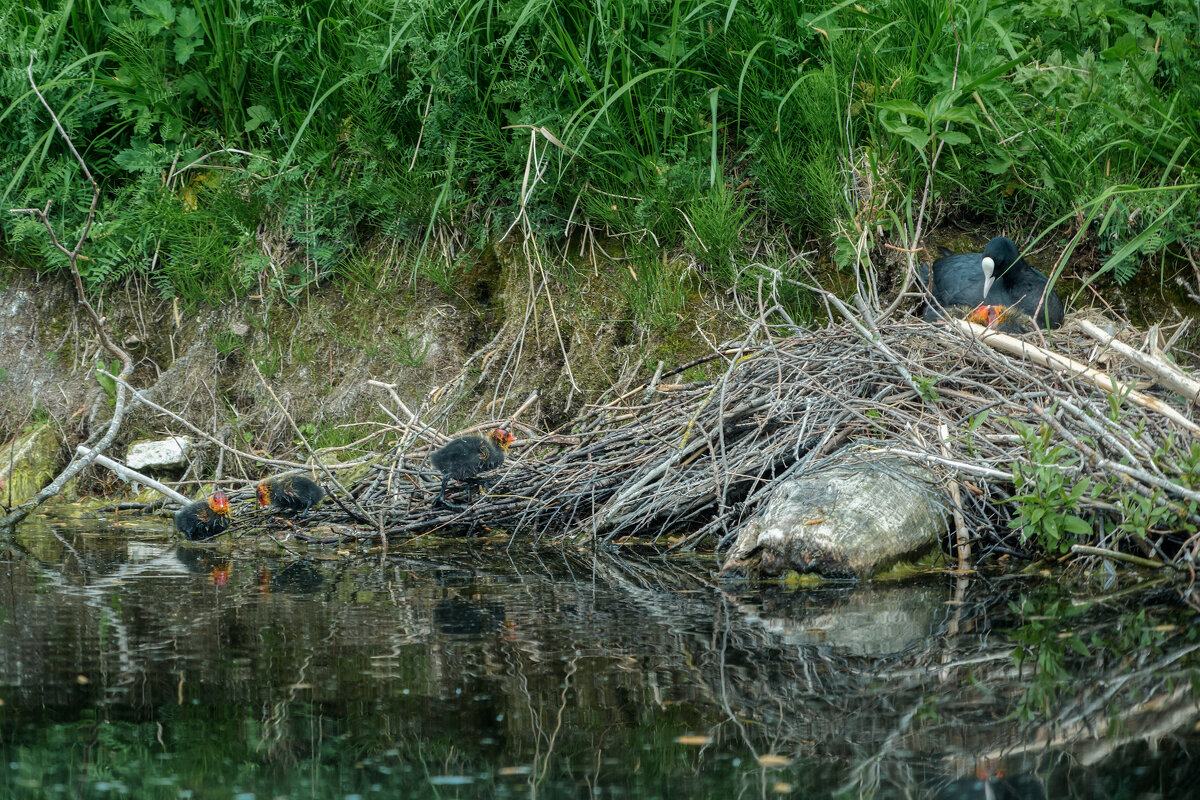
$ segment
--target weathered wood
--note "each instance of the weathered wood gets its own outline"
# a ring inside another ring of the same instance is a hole
[[[722,574],[755,577],[779,577],[791,571],[820,574],[830,577],[866,579],[904,559],[914,558],[935,546],[947,527],[947,512],[941,500],[940,484],[934,474],[907,461],[883,459],[841,466],[782,483],[774,493],[761,516],[744,527],[723,567]]]
[[[1136,350],[1089,321],[1082,319],[1077,319],[1072,323],[1089,336],[1123,356],[1151,374],[1159,385],[1184,397],[1190,402],[1195,403],[1200,401],[1200,382],[1188,375],[1177,366],[1160,358]]]
[[[1099,389],[1119,396],[1162,415],[1194,435],[1200,435],[1200,427],[1160,399],[1143,393],[1104,373],[1063,355],[1044,349],[1018,338],[985,328],[965,320],[951,320],[952,324],[965,333],[976,338],[994,348],[1030,360],[1034,363],[1065,374],[1073,374],[1089,380]]]
[[[131,468],[124,464],[94,452],[83,446],[77,446],[76,451],[77,455],[84,458],[91,457],[96,465],[102,466],[112,471],[123,481],[130,483],[139,482],[163,495],[169,499],[179,503],[186,504],[190,502],[189,498],[160,482]]]

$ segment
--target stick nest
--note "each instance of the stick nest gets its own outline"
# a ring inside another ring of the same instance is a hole
[[[517,424],[522,434],[489,490],[460,511],[433,507],[439,477],[428,465],[428,454],[444,440],[414,414],[398,445],[373,459],[369,473],[314,516],[329,523],[356,523],[357,536],[403,541],[431,534],[506,532],[533,543],[606,543],[632,538],[677,549],[724,549],[771,496],[777,482],[852,460],[865,464],[887,453],[926,464],[948,490],[943,501],[986,552],[1062,552],[1071,541],[1133,552],[1166,562],[1191,563],[1200,516],[1200,453],[1192,407],[1174,403],[1175,420],[1081,378],[1004,353],[949,323],[929,324],[914,320],[879,326],[846,312],[843,320],[820,330],[778,330],[759,324],[743,341],[720,346],[709,356],[588,405],[568,427],[548,433]],[[1069,326],[1040,341],[1049,351],[1098,364],[1096,345]],[[1127,381],[1140,377],[1124,363],[1111,371]],[[455,499],[464,500],[467,487],[454,486]],[[701,372],[716,378],[685,381]]]

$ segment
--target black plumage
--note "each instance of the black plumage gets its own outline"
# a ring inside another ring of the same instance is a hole
[[[209,498],[188,504],[175,513],[174,522],[179,531],[191,540],[203,540],[215,537],[229,527],[231,521],[227,497],[222,491],[217,491]]]
[[[972,308],[987,304],[1020,310],[1042,328],[1057,328],[1063,323],[1064,311],[1061,300],[1052,289],[1047,293],[1044,307],[1039,305],[1048,280],[1042,273],[1032,267],[1021,257],[1014,243],[1006,237],[996,237],[988,242],[983,253],[947,254],[933,262],[931,283],[929,266],[922,266],[919,271],[919,279],[937,302],[927,304],[923,317],[930,322],[942,316],[941,310],[953,306],[966,306]]]
[[[454,508],[463,507],[446,502],[445,493],[449,479],[476,485],[483,481],[476,477],[481,473],[498,468],[503,464],[509,447],[515,437],[502,427],[491,432],[485,437],[472,435],[456,438],[430,455],[433,466],[442,473],[441,487],[435,503]]]
[[[289,511],[302,515],[322,500],[325,492],[315,481],[301,475],[286,475],[265,480],[259,483],[256,488],[259,507],[270,505],[279,510]]]

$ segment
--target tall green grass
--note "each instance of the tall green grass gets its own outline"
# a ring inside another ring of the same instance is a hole
[[[1063,218],[1088,216],[1098,198],[1110,204],[1087,222],[1102,252],[1127,253],[1117,274],[1126,278],[1144,255],[1199,246],[1200,192],[1184,188],[1196,183],[1200,109],[1200,12],[1191,0],[1091,0],[1087,3],[887,0],[819,4],[794,0],[387,0],[296,2],[289,0],[137,0],[130,2],[23,0],[0,12],[0,33],[7,51],[0,73],[0,208],[53,204],[65,239],[81,224],[88,199],[73,164],[27,84],[26,63],[105,189],[85,278],[93,287],[142,272],[166,293],[204,301],[250,289],[264,229],[296,257],[288,287],[338,275],[381,237],[430,251],[446,230],[464,232],[481,245],[508,228],[519,207],[540,236],[561,237],[569,225],[588,224],[688,251],[715,282],[735,285],[756,237],[841,252],[839,232],[880,229],[899,237],[931,167],[940,208],[1008,229],[1042,229]],[[59,269],[62,261],[28,219],[0,214],[0,244],[28,263]],[[531,128],[549,133],[532,158],[529,146]],[[1105,194],[1116,185],[1145,192]]]

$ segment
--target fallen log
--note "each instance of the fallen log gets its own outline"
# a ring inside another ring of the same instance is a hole
[[[170,500],[186,505],[190,500],[185,496],[162,483],[115,460],[94,452],[83,446],[77,446],[76,453],[81,457],[91,457],[96,465],[102,466],[112,471],[123,481],[127,483],[140,483],[156,491]]]

